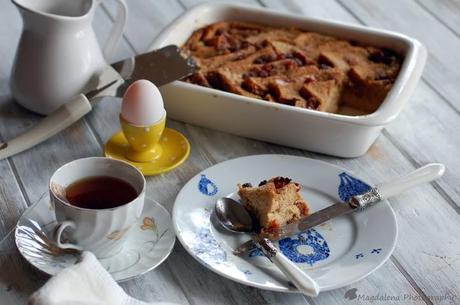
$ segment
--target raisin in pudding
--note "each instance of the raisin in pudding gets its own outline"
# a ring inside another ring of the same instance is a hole
[[[250,183],[238,184],[238,193],[245,208],[250,212],[251,216],[258,220],[260,226],[264,229],[270,229],[277,228],[298,219],[308,215],[309,209],[307,204],[300,193],[301,186],[297,183],[291,181],[291,179],[283,177],[276,177],[266,181],[261,181],[258,187],[253,187]]]
[[[249,23],[227,21],[212,24],[195,31],[182,47],[182,51],[193,58],[197,63],[198,71],[185,80],[188,82],[266,101],[321,111],[353,115],[359,115],[374,112],[380,105],[393,85],[401,66],[401,57],[390,50],[357,44],[353,42],[295,28],[277,28]]]

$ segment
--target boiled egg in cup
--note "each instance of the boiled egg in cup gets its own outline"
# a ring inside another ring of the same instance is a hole
[[[130,147],[126,152],[126,157],[132,161],[141,162],[148,162],[157,159],[161,154],[161,147],[158,143],[164,130],[166,118],[162,96],[157,87],[152,83],[146,80],[138,80],[130,85],[127,89],[124,95],[121,108],[120,119],[121,126]]]
[[[163,99],[159,90],[153,83],[147,80],[137,80],[128,87],[124,95],[119,118],[122,131],[114,135],[107,143],[105,147],[105,152],[106,156],[124,160],[135,165],[146,175],[150,175],[162,173],[174,168],[180,164],[188,157],[190,149],[190,145],[185,137],[177,131],[167,128],[165,130],[166,114],[164,107]]]

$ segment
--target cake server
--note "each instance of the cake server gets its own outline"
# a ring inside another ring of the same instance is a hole
[[[376,186],[367,192],[359,195],[353,196],[346,202],[338,202],[330,206],[301,219],[269,232],[259,234],[259,238],[266,238],[275,241],[300,233],[336,217],[346,215],[356,211],[360,212],[381,201],[392,197],[420,184],[429,182],[442,176],[445,170],[445,165],[438,163],[430,163],[404,176],[394,179],[389,182],[380,184]],[[249,240],[234,250],[234,254],[242,256],[256,247],[253,240]]]
[[[185,58],[181,55],[180,50],[177,46],[170,45],[160,49],[123,60],[106,67],[96,80],[92,91],[78,95],[42,120],[37,124],[15,138],[0,144],[0,160],[8,157],[28,149],[42,142],[68,127],[77,121],[92,110],[93,106],[105,96],[110,96],[121,97],[128,86],[133,82],[139,79],[146,79],[152,82],[158,87],[173,81],[187,76],[193,73],[195,66],[192,60]]]

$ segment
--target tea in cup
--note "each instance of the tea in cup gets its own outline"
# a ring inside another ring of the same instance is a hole
[[[50,197],[55,209],[56,218],[58,223],[55,229],[55,241],[58,246],[63,249],[87,250],[92,252],[99,258],[109,257],[121,251],[131,229],[140,217],[143,209],[145,197],[145,178],[137,168],[123,161],[101,157],[91,157],[75,160],[66,164],[57,170],[50,179]],[[62,237],[70,237],[70,242],[64,241]]]

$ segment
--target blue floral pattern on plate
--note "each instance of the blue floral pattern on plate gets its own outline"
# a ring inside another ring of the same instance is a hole
[[[371,190],[370,186],[364,182],[358,179],[353,177],[345,172],[343,172],[339,174],[340,180],[340,184],[338,190],[338,195],[342,201],[347,202],[352,196],[359,195]]]
[[[248,253],[248,255],[249,257],[264,256],[263,252],[259,249],[257,248],[255,248],[251,250]]]
[[[290,238],[290,237],[280,240],[279,243],[280,250],[292,261],[298,263],[306,263],[311,266],[318,261],[325,260],[330,254],[330,250],[328,245],[326,241],[319,232],[314,229],[309,229],[308,231],[298,234],[296,238]],[[299,248],[305,246],[311,250],[310,253],[302,253]]]
[[[202,218],[201,220],[204,226],[200,228],[196,235],[194,236],[192,249],[195,254],[200,258],[207,264],[214,263],[218,264],[223,263],[227,261],[227,254],[215,238],[210,228],[211,224],[210,222],[211,212],[210,210],[205,208],[202,212],[201,216]]]
[[[280,249],[284,255],[294,262],[299,263],[306,263],[311,266],[318,261],[324,260],[330,256],[330,250],[328,244],[322,235],[314,229],[310,229],[307,231],[299,234],[295,237],[288,237],[283,239],[278,242]],[[255,249],[248,253],[248,257],[263,256],[262,250]],[[309,253],[302,253],[301,248],[305,247],[310,249]]]
[[[206,175],[202,174],[200,179],[198,183],[198,188],[200,192],[201,193],[208,196],[212,196],[218,193],[218,188],[216,184],[206,177]]]
[[[374,250],[373,248],[371,252],[370,250],[370,254],[380,254],[380,253],[382,250],[382,248],[374,248]],[[356,254],[355,255],[355,259],[359,259],[364,257],[365,256],[363,252],[361,252]]]
[[[227,261],[227,255],[225,251],[221,247],[214,237],[210,229],[208,228],[201,228],[195,238],[195,242],[193,248],[194,253],[204,261],[208,263],[222,263]]]

